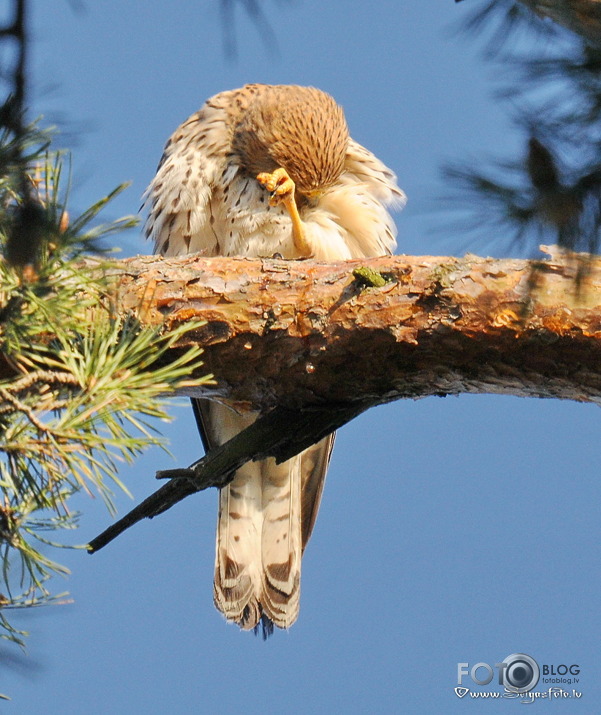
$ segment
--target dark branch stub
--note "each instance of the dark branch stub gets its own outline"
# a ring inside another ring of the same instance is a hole
[[[214,449],[187,469],[166,470],[157,473],[157,478],[170,478],[170,481],[90,542],[87,550],[92,553],[101,549],[130,527],[145,518],[152,518],[165,511],[186,497],[210,487],[224,488],[233,478],[234,472],[248,461],[274,457],[279,463],[291,458],[348,422],[366,409],[369,405],[358,403],[303,410],[293,410],[279,406],[259,419],[223,445]]]

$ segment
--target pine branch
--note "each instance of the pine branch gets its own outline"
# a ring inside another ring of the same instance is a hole
[[[279,407],[259,419],[223,445],[210,451],[207,455],[193,464],[189,468],[161,471],[157,473],[157,479],[168,478],[169,482],[90,542],[88,547],[89,553],[94,553],[105,546],[130,527],[145,518],[152,518],[172,507],[176,503],[196,492],[212,487],[222,488],[232,480],[235,470],[248,461],[273,457],[279,462],[286,460],[315,443],[358,415],[367,406],[356,404],[301,411]]]
[[[487,392],[601,402],[601,258],[559,253],[546,261],[500,260],[477,258],[391,257],[326,265],[305,261],[140,257],[123,262],[116,273],[118,304],[129,310],[135,305],[143,306],[143,319],[151,324],[160,317],[173,326],[194,318],[207,324],[184,338],[204,347],[205,365],[211,364],[217,382],[184,394],[231,399],[263,412],[263,416],[234,438],[189,467],[156,474],[171,480],[89,544],[90,553],[98,550],[143,518],[152,518],[198,490],[227,485],[234,470],[250,459],[288,459],[374,405],[400,398],[467,392]]]
[[[327,264],[308,261],[259,260],[192,257],[165,260],[159,257],[139,257],[116,263],[113,274],[115,310],[136,313],[141,325],[185,326],[191,320],[204,321],[204,326],[190,332],[164,354],[165,362],[175,359],[182,349],[194,343],[204,349],[202,370],[216,375],[216,383],[179,390],[179,394],[231,400],[264,414],[279,406],[295,409],[359,403],[372,405],[401,398],[417,398],[434,394],[497,393],[601,402],[601,334],[597,328],[601,303],[601,259],[558,252],[545,261],[501,260],[473,257],[391,257]],[[388,279],[383,287],[368,287],[352,272],[366,266]],[[0,363],[0,378],[11,367]]]
[[[7,369],[0,379],[0,539],[1,589],[7,596],[0,594],[0,637],[24,646],[24,633],[13,627],[6,616],[7,609],[62,602],[46,588],[52,574],[69,572],[46,555],[47,546],[60,547],[56,540],[49,541],[44,534],[77,527],[77,514],[67,507],[69,499],[80,490],[99,492],[110,510],[114,485],[128,491],[119,479],[118,468],[151,445],[164,445],[164,440],[149,420],[169,418],[159,399],[177,385],[190,384],[189,372],[200,366],[200,349],[186,350],[166,364],[160,360],[186,330],[170,331],[158,323],[146,329],[128,313],[115,314],[108,299],[107,262],[95,257],[96,272],[81,269],[78,259],[93,248],[99,239],[132,223],[128,218],[106,225],[96,225],[97,215],[116,192],[103,198],[79,216],[70,221],[60,188],[61,156],[47,154],[38,139],[45,133],[31,128],[21,136],[0,131],[0,165],[9,156],[0,175],[0,360]],[[25,157],[21,150],[29,147],[31,154]]]

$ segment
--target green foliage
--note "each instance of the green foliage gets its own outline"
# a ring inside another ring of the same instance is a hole
[[[14,628],[6,618],[7,610],[64,601],[64,594],[52,595],[47,587],[50,576],[69,572],[46,554],[60,544],[47,537],[77,526],[77,515],[68,509],[69,498],[81,490],[99,493],[112,511],[113,488],[126,489],[117,476],[121,464],[132,461],[146,447],[165,444],[151,423],[169,418],[159,398],[191,384],[199,385],[210,379],[190,380],[189,375],[201,365],[199,348],[193,346],[174,361],[164,360],[167,351],[198,323],[174,330],[142,327],[134,315],[122,315],[110,298],[110,261],[97,251],[99,240],[136,222],[130,217],[105,225],[95,225],[99,211],[124,187],[120,187],[76,218],[69,219],[61,189],[64,162],[60,156],[46,155],[43,143],[29,153],[26,164],[15,166],[1,160],[12,153],[0,142],[0,330],[0,637],[23,644],[24,633]]]

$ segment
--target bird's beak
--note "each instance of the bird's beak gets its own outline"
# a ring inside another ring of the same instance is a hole
[[[323,190],[319,189],[313,189],[308,191],[302,192],[307,201],[311,206],[315,206],[319,200],[323,193]]]

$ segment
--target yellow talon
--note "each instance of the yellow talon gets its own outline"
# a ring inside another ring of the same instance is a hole
[[[294,181],[290,177],[284,168],[278,168],[272,173],[263,172],[258,175],[257,179],[261,185],[265,187],[272,194],[269,201],[270,205],[274,206],[284,202],[289,197],[294,197],[295,189]]]
[[[264,172],[257,174],[257,181],[267,190],[272,193],[269,200],[270,206],[283,205],[289,214],[292,222],[293,240],[300,257],[312,257],[313,252],[305,236],[304,227],[299,215],[295,197],[295,184],[284,168],[276,168],[272,173]]]

